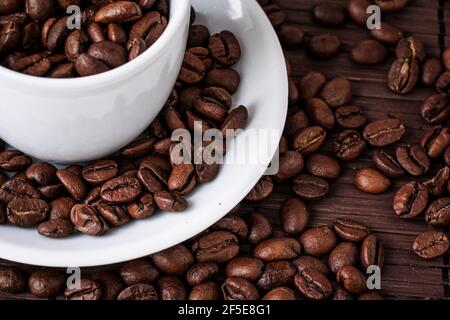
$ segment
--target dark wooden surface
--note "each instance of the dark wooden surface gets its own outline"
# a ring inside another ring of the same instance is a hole
[[[386,263],[382,275],[382,291],[387,298],[396,299],[450,298],[450,289],[448,281],[450,274],[449,255],[430,261],[424,261],[414,255],[411,250],[413,240],[418,233],[428,229],[422,217],[407,221],[397,218],[392,212],[391,203],[395,189],[409,178],[397,181],[390,191],[382,195],[367,195],[355,189],[352,183],[355,169],[372,166],[370,150],[357,161],[344,166],[341,177],[332,184],[330,196],[323,200],[310,204],[313,225],[329,224],[337,217],[347,216],[366,223],[384,242],[386,250]],[[303,26],[307,34],[329,31],[338,34],[344,43],[344,50],[337,58],[327,61],[316,62],[308,58],[303,50],[289,51],[286,54],[293,67],[293,77],[297,80],[311,70],[322,71],[327,77],[342,76],[351,80],[354,88],[354,103],[362,107],[369,120],[384,118],[389,114],[400,118],[406,124],[407,132],[404,138],[404,142],[418,142],[422,134],[427,127],[420,118],[418,112],[422,101],[434,91],[430,88],[419,87],[407,96],[399,96],[392,93],[387,89],[385,81],[390,63],[372,67],[355,66],[349,59],[349,50],[356,41],[369,37],[368,31],[357,27],[348,21],[341,29],[325,29],[317,26],[311,21],[310,10],[316,0],[274,0],[286,11],[288,22],[297,23]],[[423,41],[429,54],[438,56],[445,45],[450,46],[450,38],[445,33],[445,29],[450,30],[450,4],[445,1],[429,0],[411,0],[409,7],[400,12],[382,15],[382,20],[391,22],[407,32]],[[246,204],[242,210],[247,211],[258,210],[268,216],[275,225],[279,227],[278,211],[283,201],[292,195],[289,185],[276,186],[275,192],[265,201],[259,204]],[[13,296],[0,293],[0,298],[32,298],[27,294]],[[0,265],[17,265],[13,263],[0,260]],[[19,266],[23,270],[32,272],[33,267]],[[97,271],[106,267],[90,268],[87,272]],[[445,17],[439,20],[438,15],[439,10]],[[330,148],[326,146],[324,152],[329,152]],[[334,0],[341,3],[346,0]]]

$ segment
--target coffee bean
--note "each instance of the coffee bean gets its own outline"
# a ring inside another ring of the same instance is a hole
[[[255,300],[259,299],[259,292],[252,283],[247,280],[243,278],[233,277],[228,277],[224,282],[221,287],[224,299],[228,301],[237,300]]]
[[[166,191],[158,191],[154,196],[155,203],[160,210],[170,212],[177,212],[184,211],[188,205],[186,199],[179,195],[175,193],[171,193]]]
[[[217,300],[219,297],[219,289],[218,285],[214,282],[210,281],[194,286],[191,291],[188,298],[190,300],[202,300],[200,301]]]
[[[403,136],[405,132],[405,127],[401,121],[397,119],[393,118],[386,118],[388,119],[377,120],[370,123],[364,128],[363,133],[364,139],[371,145],[377,147],[383,147],[398,142]]]
[[[246,107],[242,105],[232,110],[224,120],[221,126],[221,131],[223,136],[228,136],[227,130],[233,130],[235,131],[240,129],[244,129],[247,123],[248,119],[248,111]]]
[[[345,301],[353,300],[353,296],[350,293],[335,282],[332,282],[332,284],[334,291],[330,298],[330,300]]]
[[[352,161],[359,157],[364,151],[366,147],[366,143],[361,136],[358,131],[354,130],[346,130],[339,133],[334,140],[333,147],[334,145],[334,150],[338,159],[345,161]]]
[[[189,30],[188,43],[187,47],[189,48],[196,47],[208,47],[208,43],[210,36],[209,29],[203,25],[192,25]]]
[[[21,199],[15,199],[8,203],[7,208],[7,218],[9,222],[17,226],[22,227],[30,227],[46,219],[49,208],[47,203],[43,200],[40,199],[25,198]]]
[[[430,167],[430,162],[428,157],[424,150],[418,145],[402,145],[397,147],[396,152],[396,156],[397,160],[402,167],[410,174],[414,176],[419,176],[427,173]]]
[[[152,256],[153,261],[158,269],[167,274],[181,276],[185,274],[190,265],[194,263],[193,257],[190,251],[183,245],[177,245],[163,251],[157,253]]]
[[[359,222],[346,218],[337,218],[333,224],[333,228],[337,235],[345,241],[360,242],[362,241],[369,235],[370,231],[365,225]]]
[[[166,276],[161,277],[158,281],[158,285],[160,292],[160,296],[161,300],[186,300],[187,296],[186,289],[183,284],[179,279],[174,276]]]
[[[302,78],[299,84],[299,92],[301,100],[308,100],[318,95],[323,87],[326,83],[326,78],[322,73],[316,72],[310,72]]]
[[[335,179],[339,176],[340,172],[340,166],[338,162],[334,159],[328,156],[319,154],[314,154],[309,157],[306,163],[306,170],[312,175],[326,179]]]
[[[46,186],[41,186],[37,188],[42,197],[51,200],[59,198],[68,195],[67,191],[63,184],[56,184],[52,185]]]
[[[316,227],[306,230],[300,237],[300,242],[303,248],[304,253],[309,255],[316,256],[321,256],[326,254],[330,252],[335,246],[337,241],[336,236],[334,232],[331,228],[324,226],[320,227]]]
[[[70,220],[64,219],[53,219],[43,222],[38,225],[38,231],[41,235],[52,238],[61,238],[66,237],[73,233],[74,227]]]
[[[268,219],[263,215],[259,213],[255,212],[249,215],[248,222],[249,232],[248,237],[248,241],[252,244],[256,244],[268,238],[272,235],[272,226]]]
[[[11,150],[5,150],[7,151],[0,152],[0,169],[2,169],[6,171],[21,171],[31,164],[31,158],[25,155],[19,151]]]
[[[132,260],[124,263],[120,268],[120,275],[123,281],[127,285],[133,285],[141,283],[148,282],[153,283],[158,279],[160,275],[159,271],[155,267],[150,261],[144,258],[139,258],[141,259]]]
[[[30,291],[34,296],[41,297],[52,297],[57,295],[64,288],[65,284],[65,279],[63,274],[55,270],[47,269],[39,270],[32,273],[28,280],[28,286]]]
[[[425,85],[432,86],[436,83],[437,78],[442,74],[443,70],[442,64],[440,60],[437,58],[433,57],[428,59],[424,62],[421,80]]]
[[[390,178],[397,178],[401,177],[405,175],[405,171],[400,165],[394,157],[382,150],[376,150],[373,155],[372,159],[374,163],[380,171]]]
[[[440,94],[435,94],[427,98],[424,102],[421,107],[421,115],[424,120],[429,124],[437,124],[445,122],[449,117],[449,108],[450,102],[449,102],[447,94],[442,93]]]
[[[337,124],[341,127],[347,129],[358,129],[366,123],[366,118],[362,112],[360,107],[353,105],[344,106],[338,107],[335,111],[335,116]]]
[[[199,262],[211,262],[222,263],[230,260],[238,254],[239,250],[238,240],[236,236],[230,232],[224,231],[215,231],[201,237],[192,244],[192,250],[195,257]]]
[[[323,60],[332,58],[338,54],[341,48],[341,42],[338,36],[328,33],[316,35],[307,40],[306,49],[309,55],[314,58]]]
[[[363,293],[366,289],[366,279],[364,275],[357,269],[353,266],[344,266],[337,272],[336,277],[337,281],[348,291],[353,294],[359,294]]]
[[[361,246],[361,253],[360,251],[361,263],[365,269],[369,267],[369,266],[374,265],[382,267],[384,263],[384,249],[382,240],[378,239],[374,234],[371,234],[365,238]]]
[[[209,40],[209,47],[212,56],[216,62],[222,65],[227,67],[232,66],[237,63],[240,59],[241,55],[241,49],[238,41],[233,33],[229,31],[223,31],[219,33],[211,36]]]
[[[196,56],[188,52],[186,52],[180,72],[178,79],[182,82],[190,85],[198,83],[204,78],[205,74],[205,67],[202,61]]]
[[[256,281],[262,275],[264,264],[261,260],[251,257],[241,256],[243,257],[236,257],[229,261],[226,267],[226,273],[227,277],[238,277],[247,279],[250,281]]]
[[[301,130],[307,128],[305,127],[309,127],[309,121],[307,117],[305,112],[302,110],[300,110],[288,115],[283,133],[287,138],[291,138],[297,133]]]
[[[445,166],[438,171],[435,176],[425,181],[424,184],[431,194],[435,196],[439,196],[443,195],[445,191],[447,186],[447,182],[449,181],[450,177],[450,167],[446,166]]]
[[[247,223],[240,217],[236,215],[232,214],[229,214],[223,218],[217,222],[217,223],[212,226],[212,229],[217,230],[217,229],[231,232],[238,236],[241,240],[243,240],[247,239],[248,234],[248,230]]]
[[[281,154],[280,153],[279,164],[279,169],[274,179],[280,182],[285,181],[299,174],[303,169],[304,163],[303,156],[299,152],[295,151],[287,151]]]
[[[114,2],[103,7],[98,10],[95,15],[95,21],[104,24],[126,22],[130,22],[134,21],[138,19],[142,16],[142,12],[140,6],[134,2],[130,1],[121,1],[117,2]]]
[[[214,68],[206,72],[205,79],[205,85],[208,87],[219,87],[227,90],[230,94],[234,94],[237,90],[239,86],[240,82],[240,74],[233,69],[229,68]]]
[[[14,294],[22,292],[25,286],[25,280],[22,274],[17,270],[13,268],[9,267],[0,267],[0,292],[10,293]]]
[[[309,221],[310,214],[308,209],[305,205],[300,199],[296,198],[288,198],[283,204],[280,211],[280,216],[283,230],[289,234],[298,234],[302,232],[306,227]]]
[[[306,174],[302,174],[294,178],[293,182],[292,189],[300,198],[307,200],[313,200],[311,201],[319,200],[325,197],[329,190],[329,185],[327,181],[321,178]]]
[[[314,257],[304,255],[292,261],[295,266],[297,267],[298,273],[302,274],[305,269],[311,269],[319,272],[323,274],[323,275],[327,275],[331,272],[330,271],[327,265],[322,261]]]
[[[326,102],[328,106],[332,108],[336,108],[350,103],[352,98],[352,87],[350,81],[346,79],[342,78],[334,78],[326,84],[320,93],[320,97]]]
[[[266,291],[268,291],[280,286],[290,285],[293,281],[295,275],[297,271],[296,267],[290,262],[286,261],[277,261],[273,262],[270,262],[265,265],[263,272],[261,276],[257,281],[256,284],[259,289]]]
[[[168,183],[167,184],[170,191],[180,193],[178,194],[184,195],[190,192],[195,188],[196,184],[196,178],[194,170],[194,166],[191,164],[181,164],[173,167],[172,171],[168,179]]]
[[[418,80],[419,74],[419,67],[417,62],[415,59],[405,58],[398,58],[392,65],[389,71],[387,79],[388,87],[394,92],[398,94],[407,94],[412,91],[416,84]]]
[[[123,177],[112,178],[114,179],[110,180],[103,185],[100,192],[101,198],[106,201],[116,204],[129,203],[134,201],[140,194],[142,190],[138,180],[135,178]]]
[[[439,76],[437,80],[435,85],[436,89],[439,93],[449,93],[450,85],[450,71],[448,70],[447,70]]]
[[[0,200],[4,203],[8,203],[14,199],[35,198],[40,198],[39,192],[34,188],[27,181],[20,179],[10,179],[3,184],[0,188]]]
[[[296,296],[295,292],[291,289],[283,286],[284,287],[280,287],[273,289],[267,293],[262,297],[262,300],[280,300],[284,301],[291,300],[296,300]]]
[[[59,180],[64,186],[71,195],[77,200],[82,201],[86,193],[86,188],[80,178],[76,175],[70,171],[66,169],[62,169],[64,170],[57,170],[56,174]]]
[[[102,216],[100,216],[95,208],[91,206],[82,204],[76,204],[71,210],[70,218],[75,228],[79,231],[85,234],[93,236],[104,235],[109,229],[109,227],[105,221]]]
[[[110,23],[107,27],[107,31],[108,39],[113,42],[116,43],[120,44],[125,45],[127,41],[127,35],[124,29],[120,24],[114,23]]]
[[[99,214],[106,222],[110,227],[116,227],[121,226],[129,222],[131,218],[127,214],[126,210],[120,206],[110,205],[101,201],[95,206]]]
[[[298,49],[302,45],[304,37],[304,32],[301,26],[294,24],[284,24],[280,26],[279,31],[277,31],[279,39],[284,48],[291,49]]]
[[[427,223],[435,227],[445,227],[450,224],[450,197],[443,197],[445,198],[440,198],[431,203],[425,214],[425,219]]]
[[[428,203],[429,194],[427,189],[421,182],[412,181],[402,186],[396,193],[394,197],[393,204],[393,208],[395,213],[402,218],[409,219],[417,216],[421,214],[425,209]]]
[[[56,171],[58,170],[54,166],[48,163],[44,162],[39,162],[41,163],[36,163],[32,164],[27,168],[25,172],[27,179],[32,181],[40,185],[44,186],[52,184],[57,182]]]
[[[311,154],[318,150],[324,144],[326,136],[326,131],[322,127],[318,126],[311,126],[301,130],[296,134],[294,136],[291,141],[291,148],[299,152],[304,156]]]
[[[360,26],[366,26],[367,20],[369,16],[368,12],[367,14],[367,9],[371,4],[372,3],[368,0],[350,0],[347,5],[347,11],[350,16],[354,22],[355,23]]]
[[[111,68],[116,68],[126,63],[128,59],[128,54],[125,48],[119,44],[111,41],[102,41],[93,44],[88,48],[88,54],[94,58],[102,62]]]
[[[354,182],[356,187],[360,190],[367,193],[377,194],[385,192],[391,185],[391,181],[385,176],[380,172],[374,169],[370,168],[361,169],[356,172]]]
[[[295,276],[294,280],[296,288],[300,291],[300,293],[308,299],[315,300],[323,300],[328,298],[332,293],[333,289],[331,284],[329,280],[321,273],[315,270],[311,269],[305,269],[303,272],[296,275]]]
[[[122,291],[120,293],[118,296],[117,300],[158,300],[159,298],[156,290],[154,286],[150,284],[142,283],[138,283],[140,284],[135,284],[130,286],[126,288]]]
[[[443,233],[438,231],[433,230],[431,231],[426,231],[418,235],[415,239],[413,245],[413,249],[416,254],[420,257],[424,259],[433,259],[441,256],[445,254],[449,248],[449,240],[447,236]]]
[[[376,40],[366,39],[359,42],[352,48],[351,53],[351,58],[354,63],[361,65],[374,65],[383,62],[387,55],[387,50],[384,45]]]
[[[18,47],[21,39],[21,29],[20,25],[14,22],[9,22],[4,25],[0,27],[0,54],[4,54],[12,52]]]
[[[309,119],[314,123],[322,127],[326,130],[332,130],[335,125],[335,118],[333,113],[326,103],[322,100],[318,98],[313,98],[308,100],[306,105],[306,109]]]
[[[82,278],[76,286],[66,288],[64,295],[65,300],[100,300],[102,293],[100,285],[94,281],[90,279]]]
[[[444,152],[446,148],[450,145],[450,134],[448,128],[440,126],[436,126],[426,131],[421,141],[421,146],[426,152],[429,157],[433,158],[437,158],[441,156]]]
[[[331,252],[328,259],[328,265],[330,269],[333,273],[337,273],[342,267],[347,266],[356,266],[359,258],[359,249],[357,245],[353,242],[342,242],[335,247]]]
[[[50,219],[70,219],[70,212],[73,206],[77,204],[77,202],[72,198],[66,197],[62,197],[64,198],[58,198],[49,203]]]
[[[112,160],[100,160],[89,165],[83,168],[82,175],[84,180],[85,180],[89,183],[94,185],[98,185],[107,181],[113,178],[117,175],[118,171],[118,166],[116,162]]]
[[[266,198],[272,193],[274,186],[274,184],[272,180],[269,176],[263,176],[253,188],[245,198],[245,200],[254,202],[258,202]]]
[[[206,282],[219,273],[219,268],[217,264],[213,262],[200,262],[193,265],[187,270],[186,277],[188,283],[193,287],[202,283]],[[227,273],[228,276],[232,276],[230,275]]]
[[[284,237],[279,238],[274,238],[266,240],[258,244],[255,248],[253,253],[255,257],[262,260],[267,262],[270,261],[292,259],[296,258],[301,252],[301,247],[300,243],[296,240],[292,238]]]
[[[94,281],[100,285],[102,292],[102,300],[116,300],[118,295],[125,288],[119,277],[114,273],[110,271],[101,271],[94,273],[91,277]]]
[[[80,76],[89,76],[105,72],[109,70],[108,66],[99,60],[85,53],[81,53],[78,57],[74,64],[75,69]]]
[[[69,60],[73,62],[76,61],[80,54],[85,53],[88,46],[89,40],[87,33],[83,30],[76,30],[69,34],[65,43],[65,54]]]
[[[387,45],[396,45],[398,42],[402,37],[403,36],[401,31],[395,26],[386,22],[382,21],[380,24],[379,28],[375,28],[370,31],[371,36],[375,39]]]
[[[421,41],[416,38],[410,37],[402,38],[397,44],[396,51],[396,55],[398,59],[407,59],[414,60],[423,61],[425,57],[425,53],[423,45]]]
[[[330,3],[322,2],[324,3],[319,3],[314,6],[312,10],[312,14],[315,21],[319,24],[324,26],[333,27],[337,27],[341,25],[345,22],[346,14],[345,8],[341,5],[336,3]]]

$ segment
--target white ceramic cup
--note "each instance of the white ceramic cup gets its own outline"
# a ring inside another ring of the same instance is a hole
[[[0,138],[12,146],[31,156],[48,161],[67,163],[91,160],[103,157],[116,151],[135,139],[155,118],[167,100],[176,80],[183,60],[188,34],[191,0],[170,1],[170,18],[168,26],[158,41],[136,59],[116,69],[90,77],[69,79],[50,79],[29,76],[0,67]]]

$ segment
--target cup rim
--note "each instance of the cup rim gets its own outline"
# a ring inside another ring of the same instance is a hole
[[[121,66],[99,74],[84,77],[70,78],[50,78],[27,75],[7,68],[0,65],[0,82],[9,83],[13,83],[17,85],[30,86],[39,89],[46,89],[77,90],[87,88],[92,89],[104,86],[105,84],[114,82],[120,79],[123,80],[141,71],[145,65],[151,64],[163,54],[165,49],[176,34],[183,27],[183,23],[188,23],[184,18],[187,10],[190,10],[191,4],[191,0],[169,1],[170,9],[170,17],[167,28],[155,43],[138,57],[128,62]]]

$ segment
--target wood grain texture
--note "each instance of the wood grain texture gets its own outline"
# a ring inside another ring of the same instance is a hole
[[[344,164],[341,176],[332,183],[330,194],[325,200],[309,203],[312,214],[312,225],[331,224],[336,217],[350,217],[365,223],[383,240],[386,250],[386,261],[382,276],[382,292],[388,299],[420,299],[429,298],[450,299],[450,294],[447,280],[450,276],[449,256],[428,261],[423,260],[414,255],[411,248],[415,236],[428,228],[421,217],[408,221],[397,218],[392,212],[391,203],[396,188],[412,178],[405,178],[395,182],[394,186],[384,195],[367,195],[355,189],[353,183],[355,169],[372,166],[370,150],[355,162]],[[326,31],[338,34],[344,44],[344,50],[337,58],[326,61],[315,61],[310,59],[303,50],[289,51],[285,53],[292,65],[293,77],[297,81],[308,72],[314,70],[321,71],[329,78],[340,76],[351,79],[354,90],[353,103],[362,107],[369,120],[381,119],[389,115],[397,117],[405,123],[407,131],[403,141],[417,143],[427,126],[419,117],[419,108],[423,100],[435,91],[431,88],[419,87],[407,96],[398,96],[389,91],[386,85],[386,78],[389,65],[393,58],[392,53],[387,63],[378,66],[364,67],[354,65],[349,58],[349,51],[357,41],[369,37],[368,32],[348,22],[340,29],[328,29],[320,27],[312,22],[310,9],[319,0],[273,0],[286,12],[287,22],[301,24],[307,35]],[[448,3],[441,10],[445,17],[441,27],[438,18],[438,8],[446,1],[430,0],[411,0],[409,6],[401,12],[383,15],[382,20],[391,22],[400,28],[423,41],[429,55],[439,56],[441,49],[439,43],[450,46],[450,7]],[[275,227],[276,233],[281,229],[278,214],[282,202],[293,195],[290,185],[276,185],[274,193],[266,200],[258,204],[246,203],[241,210],[243,214],[253,211],[258,211],[267,215]],[[13,265],[28,273],[36,268],[0,260],[0,265]],[[0,293],[0,298],[11,299],[19,298],[31,299],[30,294],[12,295]],[[105,269],[118,269],[116,265],[112,266],[85,269],[86,274]],[[330,142],[321,152],[331,154]],[[344,0],[333,0],[339,3],[347,2]],[[442,33],[443,29],[447,29],[447,34]]]

